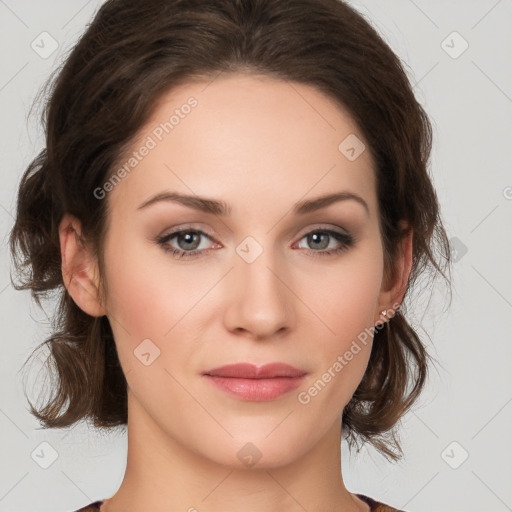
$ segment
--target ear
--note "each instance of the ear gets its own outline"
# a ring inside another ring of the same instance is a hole
[[[396,310],[402,302],[406,291],[409,278],[412,267],[413,247],[413,231],[405,221],[400,221],[399,225],[401,230],[408,229],[407,233],[401,240],[394,266],[394,274],[385,282],[383,282],[379,296],[379,305],[376,314],[376,325],[386,322],[394,314]],[[381,312],[387,310],[387,315],[383,316]]]
[[[91,316],[98,317],[105,315],[106,311],[101,302],[99,292],[99,274],[97,262],[91,250],[83,241],[80,221],[70,214],[66,213],[61,220],[59,227],[59,233],[61,256],[61,265],[64,284],[69,293],[78,307]]]

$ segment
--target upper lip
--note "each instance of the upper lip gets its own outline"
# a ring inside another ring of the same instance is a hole
[[[270,363],[259,367],[250,363],[244,363],[230,364],[215,368],[204,372],[204,375],[228,377],[257,379],[281,377],[298,377],[306,374],[307,372],[284,363],[277,362],[275,363]]]

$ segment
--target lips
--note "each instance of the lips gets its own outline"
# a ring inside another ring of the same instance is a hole
[[[204,378],[224,393],[241,400],[258,402],[274,400],[290,392],[300,386],[307,372],[283,363],[271,363],[260,367],[247,363],[240,363],[218,367],[203,373]]]
[[[264,379],[280,377],[299,377],[304,375],[308,372],[296,368],[290,365],[283,363],[271,363],[258,367],[249,363],[237,363],[223,366],[204,372],[205,375],[223,377],[251,379]]]

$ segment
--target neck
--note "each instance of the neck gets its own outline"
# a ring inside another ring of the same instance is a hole
[[[328,510],[337,510],[347,512],[367,512],[369,507],[345,489],[341,471],[341,425],[337,421],[313,449],[287,465],[258,466],[244,468],[221,465],[190,449],[160,429],[129,391],[128,444],[127,465],[123,481],[117,493],[101,506],[101,512],[138,512],[142,510],[150,510],[154,512],[180,510],[191,512],[206,510],[210,512],[233,512],[237,511],[254,512],[264,510],[269,512],[298,511],[318,512]]]

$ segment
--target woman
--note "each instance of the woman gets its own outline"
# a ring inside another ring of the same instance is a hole
[[[369,496],[349,492],[342,479],[340,441],[369,442],[389,459],[398,460],[402,452],[394,434],[398,422],[418,397],[425,383],[430,356],[405,317],[405,298],[416,278],[429,268],[443,275],[451,256],[427,166],[431,142],[431,123],[416,99],[398,58],[358,12],[338,0],[169,0],[163,1],[107,0],[70,55],[55,82],[46,110],[46,147],[27,169],[20,185],[16,223],[11,234],[11,247],[20,277],[19,289],[31,289],[36,299],[55,288],[61,292],[56,332],[47,340],[59,382],[46,404],[31,411],[48,428],[61,428],[89,418],[97,428],[128,425],[128,457],[124,480],[115,495],[88,505],[81,512],[283,510],[397,511]]]

